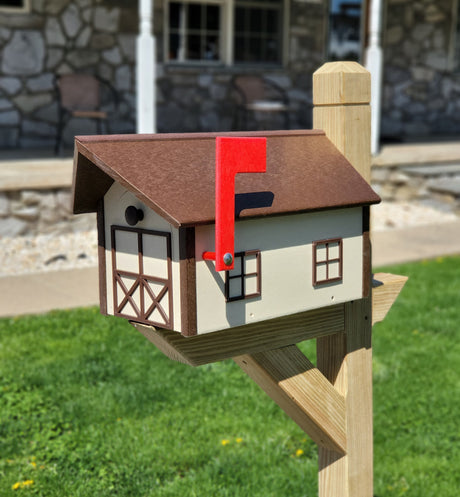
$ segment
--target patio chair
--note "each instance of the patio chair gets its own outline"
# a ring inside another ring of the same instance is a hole
[[[289,116],[289,100],[285,91],[273,82],[260,76],[254,75],[237,75],[232,80],[232,87],[236,102],[236,109],[234,123],[235,130],[249,130],[249,120],[251,116],[256,120],[256,127],[260,127],[257,122],[257,112],[268,117],[268,114],[281,114],[284,120],[284,128],[288,130],[290,125]]]
[[[58,97],[58,121],[56,137],[55,150],[56,155],[60,153],[62,148],[63,131],[68,122],[73,118],[90,119],[96,121],[97,125],[97,133],[101,135],[104,126],[106,133],[109,133],[108,116],[108,112],[103,106],[103,91],[108,94],[108,98],[116,105],[118,104],[118,98],[117,94],[111,85],[107,82],[98,77],[87,74],[65,74],[55,78],[55,85]]]

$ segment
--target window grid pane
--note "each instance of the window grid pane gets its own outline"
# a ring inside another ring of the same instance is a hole
[[[168,59],[183,62],[187,61],[210,60],[219,60],[220,56],[219,52],[220,26],[220,5],[210,5],[191,2],[169,2],[169,35],[168,39],[169,43]]]
[[[0,7],[15,8],[21,8],[25,6],[24,0],[3,0],[1,1],[0,2]]]
[[[342,279],[343,267],[343,246],[342,239],[329,239],[331,240],[326,240],[314,242],[313,247],[313,285],[316,286],[322,284],[341,281]]]
[[[280,62],[281,46],[281,32],[282,2],[275,0],[272,2],[245,1],[239,0],[237,3],[234,27],[234,58],[235,62]]]
[[[255,250],[250,251],[235,253],[234,265],[235,269],[226,272],[225,287],[225,296],[227,302],[252,298],[261,295],[261,268],[260,251]],[[240,294],[236,291],[238,283],[240,286]],[[251,272],[245,272],[249,265]]]
[[[233,39],[234,57],[234,62],[271,63],[281,63],[282,25],[283,4],[282,0],[237,0],[235,6],[234,26],[227,26],[221,21],[223,4],[202,2],[186,1],[169,2],[169,30],[166,34],[165,39],[168,45],[168,51],[167,56],[169,60],[181,62],[194,61],[220,61],[222,54],[221,40],[223,31],[230,30],[229,36]]]

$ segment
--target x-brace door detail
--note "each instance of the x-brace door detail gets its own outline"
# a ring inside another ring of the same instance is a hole
[[[124,317],[134,321],[168,329],[173,329],[171,246],[171,233],[117,226],[111,226],[112,250],[112,262],[114,309],[114,315]]]

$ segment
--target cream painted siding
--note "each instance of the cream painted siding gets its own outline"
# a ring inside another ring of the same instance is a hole
[[[242,221],[236,222],[235,235],[235,252],[256,249],[261,250],[261,297],[226,303],[224,293],[225,272],[215,273],[213,262],[202,260],[201,255],[204,251],[214,251],[214,226],[200,226],[196,228],[196,250],[197,324],[198,334],[250,323],[361,298],[362,294],[363,265],[362,208],[353,208],[331,211]],[[343,281],[335,284],[327,284],[314,288],[312,276],[312,242],[331,238],[343,238]]]
[[[113,315],[114,311],[113,294],[111,238],[111,226],[116,225],[128,227],[125,218],[125,211],[128,206],[132,205],[143,210],[145,218],[137,224],[134,228],[167,232],[171,234],[172,276],[173,320],[175,330],[181,331],[179,253],[179,237],[178,230],[173,227],[166,221],[150,209],[144,206],[140,200],[117,183],[114,183],[107,193],[104,198],[105,222],[106,254],[107,307],[107,313]],[[126,269],[132,263],[132,271],[137,272],[137,248],[126,246],[124,249],[121,243],[117,252],[117,261],[122,260]],[[151,265],[155,264],[154,258],[148,258],[148,246],[144,251],[144,264]]]

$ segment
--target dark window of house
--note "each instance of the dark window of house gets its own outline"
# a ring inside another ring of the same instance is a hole
[[[225,296],[227,302],[252,298],[257,297],[261,295],[261,255],[259,250],[252,250],[243,252],[235,253],[234,264],[234,269],[230,271],[226,271],[225,286]]]
[[[14,8],[18,8],[22,9],[26,6],[25,1],[26,0],[0,0],[0,9],[1,7]]]
[[[282,50],[282,2],[278,0],[252,1],[254,0],[237,0],[235,4],[234,39],[234,61],[238,63],[280,63]]]
[[[451,48],[450,53],[451,51],[451,66],[453,70],[456,70],[457,74],[460,70],[460,3],[459,1],[457,8],[456,16],[453,17],[454,27],[454,32],[452,37]]]
[[[283,0],[236,0],[232,2],[225,0],[210,0],[206,1],[184,0],[179,1],[167,0],[167,27],[165,39],[167,60],[179,62],[222,62],[226,64],[241,63],[256,63],[279,64],[282,58],[282,34]],[[230,9],[233,9],[233,15],[229,15]]]
[[[220,26],[221,6],[216,4],[177,2],[169,2],[169,51],[168,56],[169,60],[173,60],[181,62],[192,61],[216,61],[221,58],[220,51]]]
[[[349,60],[358,61],[361,59],[362,45],[362,21],[363,17],[362,12],[362,0],[330,0],[329,28],[328,35],[328,58],[330,61],[339,60]]]
[[[327,283],[342,281],[343,265],[343,244],[342,239],[336,238],[338,239],[331,239],[314,242],[313,247],[313,285],[315,286]]]

